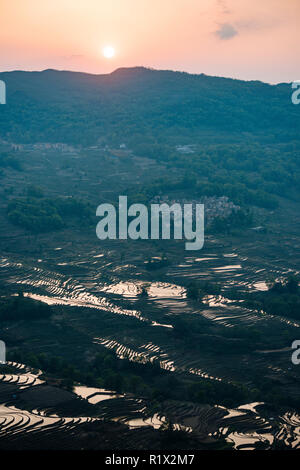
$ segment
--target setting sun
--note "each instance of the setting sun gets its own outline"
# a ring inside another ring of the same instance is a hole
[[[109,59],[114,57],[115,55],[115,51],[114,47],[110,46],[105,46],[103,49],[103,55],[104,57]]]

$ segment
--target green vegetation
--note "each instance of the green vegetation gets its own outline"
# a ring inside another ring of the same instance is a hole
[[[219,285],[214,284],[208,281],[194,281],[190,283],[189,283],[186,290],[187,296],[188,298],[194,300],[199,301],[201,302],[204,296],[209,295],[219,295],[221,290]]]
[[[289,105],[291,89],[289,84],[270,85],[259,82],[245,81],[168,71],[158,71],[137,67],[119,69],[109,75],[96,75],[50,70],[39,73],[22,72],[0,73],[0,79],[5,81],[10,92],[10,106],[2,110],[0,124],[3,134],[10,133],[12,140],[33,142],[71,142],[80,144],[95,143],[99,137],[107,137],[114,141],[120,138],[138,146],[154,135],[160,138],[171,135],[192,138],[204,131],[208,132],[213,131],[233,133],[259,133],[270,136],[274,139],[289,140],[298,135],[299,123],[299,114],[293,105]],[[157,154],[162,153],[158,139],[158,146],[152,151]]]
[[[1,74],[11,92],[10,103],[1,113],[0,124],[3,134],[9,134],[13,142],[63,142],[83,146],[94,145],[101,141],[101,145],[116,149],[122,141],[136,155],[150,158],[166,165],[170,170],[169,179],[163,178],[146,187],[134,181],[133,193],[148,200],[149,194],[183,190],[186,196],[227,196],[238,205],[252,205],[273,210],[278,204],[278,197],[298,199],[300,175],[298,152],[300,116],[295,106],[290,105],[290,84],[270,85],[259,82],[251,82],[168,71],[157,71],[138,67],[130,69],[119,69],[111,74],[94,76],[49,70],[41,73],[15,72]],[[192,145],[192,153],[185,153],[178,150],[179,145]]]
[[[36,353],[20,351],[10,354],[10,360],[28,364],[35,368],[42,369],[46,375],[50,374],[63,380],[66,388],[72,389],[74,382],[85,383],[87,386],[103,388],[116,391],[120,393],[127,392],[142,396],[151,400],[154,406],[158,406],[163,400],[176,399],[192,401],[198,403],[208,403],[213,405],[217,402],[225,406],[231,406],[257,398],[257,392],[237,383],[232,384],[220,383],[199,378],[196,383],[192,380],[181,381],[171,373],[163,370],[157,364],[142,364],[118,359],[112,352],[106,351],[97,354],[91,364],[82,366],[78,364],[74,366],[57,356],[51,356]]]
[[[170,263],[166,255],[163,255],[159,257],[153,257],[149,259],[145,262],[146,268],[149,271],[153,271],[161,269],[168,266]]]
[[[57,230],[63,227],[64,223],[62,218],[57,211],[57,209],[51,200],[43,199],[43,200],[32,198],[15,198],[10,201],[7,207],[7,214],[10,221],[14,224],[33,232],[47,232],[53,230]]]
[[[235,210],[227,217],[218,217],[214,218],[209,229],[211,232],[228,234],[232,232],[233,230],[248,227],[253,223],[253,214],[248,210],[239,209],[241,210]]]
[[[0,168],[7,168],[9,167],[15,170],[20,171],[22,170],[22,167],[20,162],[15,156],[8,152],[0,152]]]
[[[258,139],[255,143],[245,138],[244,142],[238,142],[234,144],[225,142],[212,144],[204,139],[201,143],[196,141],[193,153],[184,155],[178,152],[173,145],[165,144],[163,153],[156,153],[155,160],[160,163],[164,162],[170,170],[170,176],[167,181],[163,179],[158,179],[146,187],[135,185],[131,190],[133,194],[139,194],[145,201],[158,194],[175,194],[182,190],[185,198],[191,198],[198,199],[205,196],[226,196],[236,204],[243,206],[255,206],[273,210],[278,206],[278,197],[284,197],[297,200],[300,188],[299,184],[300,168],[297,153],[298,145],[296,141],[292,143],[266,143]],[[152,157],[151,144],[147,144],[141,155]],[[244,213],[245,222],[250,214]]]
[[[268,272],[287,273],[287,267],[297,272],[293,257],[298,221],[296,203],[299,198],[299,113],[295,106],[288,106],[291,88],[287,85],[271,86],[256,82],[246,82],[177,73],[135,69],[118,71],[106,77],[50,71],[33,74],[6,74],[5,79],[12,94],[9,107],[4,107],[0,122],[4,133],[15,142],[29,142],[29,147],[18,152],[25,171],[18,173],[17,153],[1,153],[0,158],[4,201],[1,206],[3,227],[0,312],[1,338],[6,342],[8,358],[42,370],[47,381],[71,390],[78,383],[134,395],[145,400],[154,412],[164,412],[165,401],[176,400],[180,409],[184,401],[195,407],[205,404],[233,407],[255,401],[262,401],[275,408],[274,416],[284,416],[280,406],[300,408],[297,368],[291,363],[289,347],[298,335],[294,322],[284,322],[261,312],[299,320],[300,298],[297,279],[274,282],[266,292],[249,292],[248,286],[264,279]],[[210,226],[205,225],[206,237],[202,258],[196,259],[197,254],[183,251],[182,243],[156,240],[98,242],[90,223],[97,203],[114,201],[119,194],[128,194],[130,202],[149,203],[154,196],[171,201],[212,200]],[[48,306],[26,297],[7,297],[17,291],[21,281],[29,291],[62,298],[67,305]],[[168,422],[163,437],[164,445],[172,447],[187,435],[172,434],[172,425]],[[32,142],[64,142],[83,146],[75,149],[45,146],[43,153]],[[20,237],[18,231],[10,238],[8,221],[39,235]],[[105,287],[128,282],[128,293],[117,295]],[[162,283],[162,294],[148,295],[150,282]],[[232,212],[224,210],[219,199],[228,196]],[[176,286],[186,287],[187,299],[182,293]],[[266,227],[263,238],[257,228]],[[122,142],[126,143],[126,151],[119,149]],[[141,288],[131,291],[132,282]],[[255,225],[256,231],[244,230]],[[281,243],[283,230],[287,238]],[[24,93],[18,101],[18,92]]]
[[[30,185],[27,189],[26,194],[28,198],[40,198],[44,197],[44,192],[42,188],[38,186]]]
[[[264,311],[269,314],[278,315],[299,320],[300,320],[300,291],[297,278],[291,277],[283,281],[276,281],[270,285],[268,291],[261,292],[250,294],[248,302],[249,307]]]
[[[51,307],[43,303],[34,300],[29,298],[25,298],[21,293],[17,296],[0,303],[0,317],[1,321],[11,321],[30,320],[28,321],[37,320],[41,320],[49,318],[52,314]]]
[[[33,232],[48,232],[54,230],[58,230],[62,228],[66,225],[66,219],[73,217],[89,223],[91,212],[90,208],[86,203],[75,198],[58,198],[52,199],[43,197],[43,192],[41,188],[30,186],[27,191],[27,197],[17,198],[11,199],[7,207],[7,216],[11,222]]]

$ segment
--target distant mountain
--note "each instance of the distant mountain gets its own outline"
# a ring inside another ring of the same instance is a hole
[[[141,67],[116,69],[112,74],[96,75],[75,72],[51,70],[36,72],[17,71],[0,73],[0,80],[5,80],[7,87],[7,104],[0,107],[0,138],[17,142],[50,141],[89,144],[95,143],[101,137],[123,141],[130,139],[134,135],[154,135],[158,138],[194,137],[206,132],[215,134],[222,133],[246,133],[258,135],[269,135],[273,138],[285,141],[298,138],[300,123],[300,108],[291,103],[291,86],[287,84],[271,85],[256,81],[247,81],[178,72],[153,70]]]

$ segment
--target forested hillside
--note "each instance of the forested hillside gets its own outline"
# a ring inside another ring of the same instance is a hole
[[[1,137],[8,137],[18,142],[45,141],[53,141],[90,144],[102,137],[129,139],[138,134],[152,136],[163,140],[177,136],[196,137],[205,132],[247,133],[268,136],[275,140],[286,141],[297,136],[300,123],[300,115],[296,107],[291,104],[291,88],[289,84],[270,85],[257,81],[243,81],[202,75],[193,75],[180,72],[151,70],[142,67],[118,69],[111,74],[99,75],[50,70],[39,72],[14,72],[0,73],[0,79],[5,81],[7,86],[7,106],[1,108],[0,121]]]

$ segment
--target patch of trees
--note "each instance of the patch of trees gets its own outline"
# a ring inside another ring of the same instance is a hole
[[[293,318],[300,321],[300,291],[298,281],[296,277],[291,277],[282,281],[276,281],[270,285],[267,291],[253,293],[249,295],[247,302],[250,307],[258,309],[270,314]]]
[[[110,136],[110,140],[128,141],[133,144],[134,136],[138,135],[142,137],[142,144],[146,136],[165,138],[170,135],[185,138],[195,138],[202,132],[235,134],[242,133],[244,138],[251,133],[270,135],[273,141],[290,141],[298,135],[300,118],[291,106],[286,106],[286,96],[290,95],[290,87],[287,83],[273,86],[257,82],[251,82],[168,71],[157,71],[140,68],[126,70],[119,70],[107,75],[92,77],[88,74],[82,74],[78,77],[70,72],[46,71],[32,75],[25,73],[17,76],[15,72],[2,74],[10,91],[10,105],[1,112],[0,123],[3,135],[10,135],[13,141],[32,142],[66,142],[82,144],[93,144],[102,136]],[[136,139],[136,146],[141,144],[141,139]],[[162,152],[158,147],[156,154]]]
[[[92,362],[84,365],[78,364],[74,365],[69,363],[62,357],[50,356],[44,353],[36,354],[22,350],[10,353],[10,360],[23,363],[42,370],[47,375],[48,374],[63,380],[63,385],[71,391],[75,382],[79,382],[89,386],[103,388],[121,393],[127,392],[142,396],[151,400],[153,406],[157,410],[165,399],[186,400],[201,403],[207,403],[213,405],[217,403],[226,406],[233,406],[257,399],[257,395],[251,390],[237,383],[229,384],[198,378],[189,380],[186,376],[183,381],[178,375],[160,368],[158,364],[142,364],[118,359],[112,351],[105,351],[98,353]]]
[[[213,382],[207,381],[201,381],[201,382],[190,385],[188,389],[189,400],[194,402],[214,404],[218,403],[228,407],[235,406],[236,403],[245,403],[254,399],[256,395],[255,391],[250,389],[239,383],[229,384],[224,382],[220,382],[217,387]]]
[[[40,198],[44,197],[44,192],[42,188],[38,186],[34,185],[29,185],[26,191],[26,194],[28,198]]]
[[[7,216],[12,223],[33,232],[46,232],[61,229],[64,225],[64,221],[58,212],[56,207],[51,200],[46,199],[26,198],[15,198],[10,201],[7,207]]]
[[[152,271],[161,269],[166,267],[169,266],[170,262],[166,255],[164,255],[160,257],[153,257],[149,259],[145,262],[146,268],[148,271]]]
[[[89,205],[83,201],[73,198],[48,198],[44,197],[42,189],[34,186],[30,186],[27,191],[27,196],[20,198],[11,199],[7,206],[7,215],[10,221],[14,224],[36,233],[41,232],[47,232],[60,229],[67,225],[65,219],[72,218],[80,219],[80,221],[89,222],[91,217],[91,210]]]
[[[187,298],[201,302],[204,296],[209,295],[219,295],[221,290],[220,286],[216,284],[212,283],[208,281],[194,281],[190,283],[187,286],[186,290]]]
[[[15,170],[20,171],[22,170],[22,166],[20,162],[16,157],[11,154],[7,152],[0,152],[0,167],[3,168],[7,168],[9,167]]]
[[[40,320],[49,318],[52,314],[51,307],[46,304],[34,300],[20,295],[10,299],[6,299],[0,306],[0,319],[3,321],[35,320]]]
[[[92,387],[104,388],[119,392],[128,392],[140,394],[151,397],[155,392],[156,387],[164,377],[169,376],[170,373],[161,369],[158,364],[141,364],[134,362],[119,359],[113,352],[106,350],[97,354],[91,363],[87,364],[71,364],[62,357],[48,355],[43,353],[37,354],[19,350],[21,351],[14,351],[11,355],[11,359],[21,362],[42,370],[47,374],[51,374],[64,380],[66,384],[69,383],[79,382]]]
[[[247,204],[274,209],[278,202],[277,196],[297,198],[300,189],[299,160],[299,116],[292,107],[286,105],[286,96],[290,94],[289,84],[273,85],[197,75],[192,75],[169,71],[157,71],[140,68],[118,70],[106,76],[91,77],[82,73],[79,77],[69,72],[48,71],[31,75],[17,75],[13,72],[5,74],[5,79],[11,92],[10,105],[4,108],[0,118],[1,131],[15,142],[63,142],[82,145],[95,145],[100,138],[112,148],[122,142],[137,155],[148,157],[177,170],[177,187],[201,195],[225,195],[238,204]],[[193,144],[193,153],[178,153],[178,145]],[[183,173],[189,173],[189,178],[181,178]]]
[[[232,211],[228,217],[217,217],[213,219],[211,224],[209,228],[210,231],[219,233],[230,233],[234,230],[243,227],[248,227],[252,224],[253,220],[253,216],[252,212],[248,209],[238,209]]]
[[[136,186],[132,189],[138,194],[144,194],[144,199],[146,200],[160,193],[165,194],[183,191],[185,196],[196,199],[205,196],[226,196],[238,206],[255,206],[273,210],[278,206],[279,201],[278,197],[284,197],[297,200],[299,196],[300,184],[300,170],[299,159],[297,158],[298,146],[297,142],[276,144],[270,144],[252,140],[240,142],[235,138],[236,143],[213,143],[190,141],[195,143],[193,154],[182,154],[177,151],[175,145],[170,145],[171,139],[166,139],[159,144],[159,140],[143,144],[143,151],[140,150],[141,145],[137,146],[138,154],[153,158],[160,164],[164,163],[170,170],[170,177],[166,178],[160,178],[146,187]],[[152,149],[158,149],[153,153]]]

